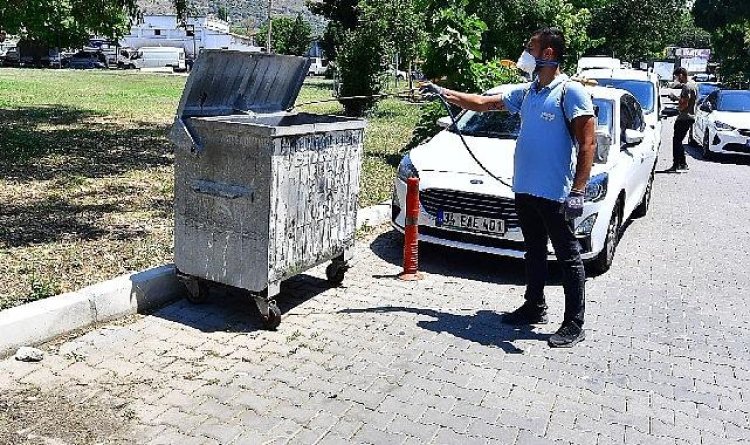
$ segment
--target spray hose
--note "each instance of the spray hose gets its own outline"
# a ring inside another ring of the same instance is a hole
[[[460,130],[455,116],[452,111],[450,106],[443,96],[438,94],[426,97],[429,99],[438,98],[450,117],[454,128],[460,139],[464,147],[477,165],[492,178],[502,184],[510,188],[513,186],[496,175],[491,171],[478,159],[469,146]],[[307,102],[294,105],[285,111],[291,111],[295,108],[303,106],[342,101],[345,100],[355,100],[392,97],[402,99],[414,99],[414,91],[418,89],[413,88],[393,93],[387,93],[372,95],[354,96],[340,97]]]

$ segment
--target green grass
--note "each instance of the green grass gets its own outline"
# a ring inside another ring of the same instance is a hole
[[[172,262],[173,150],[167,136],[186,78],[182,76],[152,75],[132,72],[0,69],[0,203],[0,309],[69,291],[128,272]],[[359,205],[366,206],[389,199],[394,171],[419,115],[418,106],[387,98],[368,118]],[[320,79],[307,79],[296,103],[331,99],[332,82]],[[343,108],[336,102],[303,106],[301,110],[324,114],[342,114]]]

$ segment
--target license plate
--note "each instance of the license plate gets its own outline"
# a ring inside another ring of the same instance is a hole
[[[490,218],[447,211],[439,211],[436,220],[436,225],[442,227],[448,227],[468,231],[499,235],[505,235],[505,221],[501,219]]]

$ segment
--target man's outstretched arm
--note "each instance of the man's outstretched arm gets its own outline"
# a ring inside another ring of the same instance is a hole
[[[438,86],[428,81],[419,89],[424,93],[441,95],[446,101],[463,109],[480,112],[491,111],[497,111],[506,110],[502,95],[482,95],[459,92]]]

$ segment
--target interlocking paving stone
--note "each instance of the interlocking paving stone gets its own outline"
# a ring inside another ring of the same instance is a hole
[[[559,269],[552,265],[547,294],[551,324],[527,329],[502,326],[499,316],[523,303],[523,264],[517,261],[423,245],[419,254],[424,280],[403,283],[390,277],[399,272],[402,249],[398,235],[384,228],[357,243],[354,263],[342,287],[328,288],[323,265],[284,283],[278,301],[285,318],[276,332],[263,331],[253,303],[243,294],[218,291],[207,304],[195,306],[183,300],[145,316],[93,329],[77,337],[45,346],[45,360],[35,364],[0,359],[0,394],[37,386],[44,394],[76,385],[85,401],[96,399],[129,411],[126,443],[234,444],[287,443],[350,444],[438,443],[527,444],[730,444],[750,441],[750,308],[747,301],[750,277],[745,270],[750,261],[750,204],[745,195],[750,186],[750,162],[729,157],[715,163],[690,158],[691,170],[687,175],[657,175],[650,214],[627,225],[612,271],[587,282],[587,340],[570,350],[549,350],[545,341],[561,321],[564,306]],[[659,169],[670,164],[671,128],[665,131]],[[122,441],[122,437],[98,437],[99,442]]]

